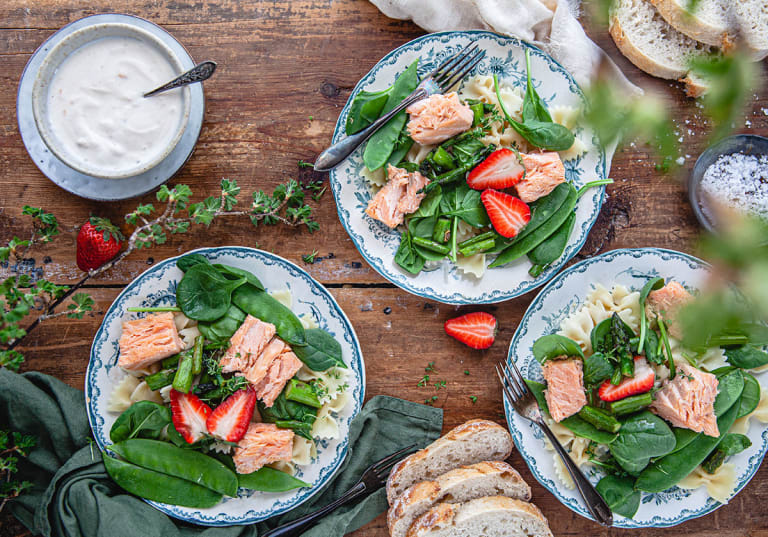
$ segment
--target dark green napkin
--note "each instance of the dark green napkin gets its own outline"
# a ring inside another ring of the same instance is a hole
[[[442,410],[385,396],[372,397],[350,427],[350,449],[342,469],[320,494],[283,516],[254,526],[206,528],[183,523],[167,516],[116,486],[106,474],[98,447],[91,441],[83,393],[52,377],[37,373],[18,374],[0,368],[0,428],[34,435],[39,441],[28,458],[20,460],[18,479],[33,482],[33,488],[8,506],[16,517],[34,533],[50,537],[174,537],[187,536],[224,537],[255,537],[266,530],[330,503],[354,484],[367,466],[402,447],[415,443],[423,446],[439,437],[442,426]],[[340,508],[305,533],[304,537],[336,537],[355,530],[373,519],[387,508],[386,496],[383,488],[359,503]]]

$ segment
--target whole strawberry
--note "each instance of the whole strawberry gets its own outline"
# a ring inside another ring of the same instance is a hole
[[[76,242],[76,256],[77,266],[82,270],[87,272],[98,268],[115,257],[120,251],[124,237],[118,228],[107,219],[92,217],[80,228]]]

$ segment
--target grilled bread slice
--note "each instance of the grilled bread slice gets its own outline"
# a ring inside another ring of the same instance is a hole
[[[507,430],[494,422],[483,420],[471,420],[455,428],[433,443],[399,462],[392,470],[387,482],[387,498],[390,505],[408,488],[417,482],[432,480],[445,473],[458,467],[483,461],[504,460],[510,455],[513,447],[513,441]]]
[[[529,502],[531,495],[530,488],[517,471],[508,464],[501,461],[486,461],[452,470],[432,481],[419,482],[409,488],[397,498],[389,510],[387,520],[391,537],[405,537],[411,525],[417,518],[440,502],[452,503],[465,502],[478,498],[493,495],[504,496]]]

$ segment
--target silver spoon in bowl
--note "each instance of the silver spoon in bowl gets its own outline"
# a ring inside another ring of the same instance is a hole
[[[212,61],[204,61],[179,76],[173,80],[143,95],[144,97],[148,97],[176,88],[190,84],[204,81],[211,77],[215,71],[217,64]]]

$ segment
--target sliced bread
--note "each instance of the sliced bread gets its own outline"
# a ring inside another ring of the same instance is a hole
[[[703,82],[692,77],[687,77],[689,60],[693,56],[717,52],[716,48],[694,40],[679,32],[667,23],[656,8],[647,0],[616,0],[611,10],[609,29],[611,35],[620,51],[638,67],[648,73],[661,78],[682,80],[686,84],[689,95],[699,95],[707,88]]]
[[[721,47],[727,51],[733,44],[733,35],[729,34],[728,7],[729,0],[699,0],[694,11],[688,11],[689,0],[650,0],[661,16],[674,28],[692,39],[708,45]]]
[[[768,54],[768,2],[764,0],[722,0],[729,1],[734,12],[735,16],[741,35],[754,60],[758,61],[764,59]]]
[[[408,537],[552,537],[552,533],[544,516],[535,505],[523,501],[500,496],[490,496],[469,501],[461,504],[439,503],[416,520],[407,533]]]
[[[487,496],[503,496],[526,501],[531,499],[531,489],[517,471],[508,464],[501,461],[487,461],[451,470],[433,481],[424,481],[411,486],[397,498],[388,513],[387,520],[391,537],[405,537],[414,520],[430,509],[438,502],[459,503]]]
[[[507,430],[494,422],[483,420],[470,420],[452,430],[430,445],[404,459],[394,466],[387,481],[387,497],[390,505],[408,488],[417,482],[433,480],[444,473],[462,466],[484,461],[505,459],[512,453],[513,441]]]

